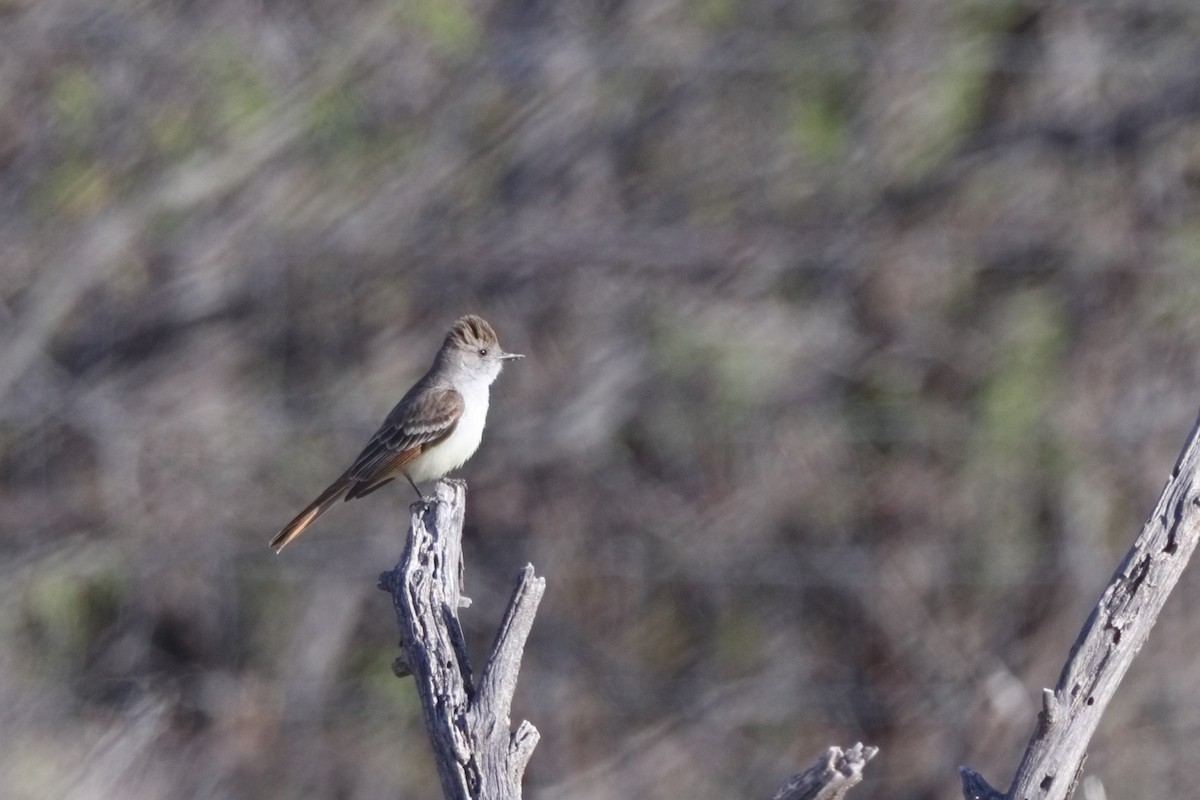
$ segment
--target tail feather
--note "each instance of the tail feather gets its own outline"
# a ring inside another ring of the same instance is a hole
[[[323,492],[307,507],[290,522],[271,540],[270,545],[278,553],[290,542],[306,530],[308,526],[324,513],[350,490],[354,484],[344,476]]]

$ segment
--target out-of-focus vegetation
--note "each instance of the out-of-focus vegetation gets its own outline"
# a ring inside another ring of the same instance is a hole
[[[1037,691],[1053,683],[1078,628],[1154,500],[1200,404],[1200,9],[1183,0],[1101,3],[779,0],[130,2],[0,0],[0,741],[0,782],[7,798],[431,798],[439,792],[411,684],[390,676],[396,625],[374,577],[397,559],[410,496],[405,485],[338,508],[277,558],[268,538],[347,464],[462,312],[489,317],[507,347],[529,355],[499,379],[484,447],[467,467],[467,631],[481,654],[520,566],[532,561],[550,584],[527,651],[515,710],[544,734],[527,773],[528,798],[761,798],[829,744],[862,740],[882,748],[856,798],[954,798],[960,762],[1004,783],[1032,728]],[[1186,576],[1095,738],[1087,766],[1114,798],[1191,795],[1200,683],[1200,583]]]

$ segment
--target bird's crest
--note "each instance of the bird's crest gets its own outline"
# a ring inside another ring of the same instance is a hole
[[[487,321],[477,315],[465,315],[455,322],[447,336],[446,343],[453,343],[456,347],[466,350],[473,350],[482,347],[498,347],[498,339],[493,329]]]

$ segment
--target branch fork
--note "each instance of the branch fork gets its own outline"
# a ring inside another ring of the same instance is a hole
[[[445,797],[449,800],[518,800],[521,795],[521,778],[539,738],[538,730],[526,720],[511,732],[510,712],[522,655],[546,582],[535,575],[531,564],[523,568],[477,686],[474,679],[457,611],[471,602],[461,594],[463,571],[461,533],[465,509],[465,482],[445,479],[437,484],[435,497],[414,502],[406,546],[397,567],[380,575],[379,587],[391,594],[399,626],[403,658],[397,661],[396,672],[414,676]]]

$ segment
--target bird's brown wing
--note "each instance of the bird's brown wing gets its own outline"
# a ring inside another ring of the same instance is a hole
[[[349,469],[276,535],[270,544],[277,552],[300,534],[339,499],[350,500],[367,494],[395,477],[398,471],[428,448],[443,440],[452,433],[463,413],[464,404],[462,396],[454,389],[439,390],[412,391],[400,401]]]
[[[460,393],[451,388],[416,392],[400,402],[358,457],[348,472],[348,477],[353,484],[345,496],[347,500],[363,496],[392,478],[404,467],[428,448],[442,441],[453,432],[464,411],[464,402]]]

